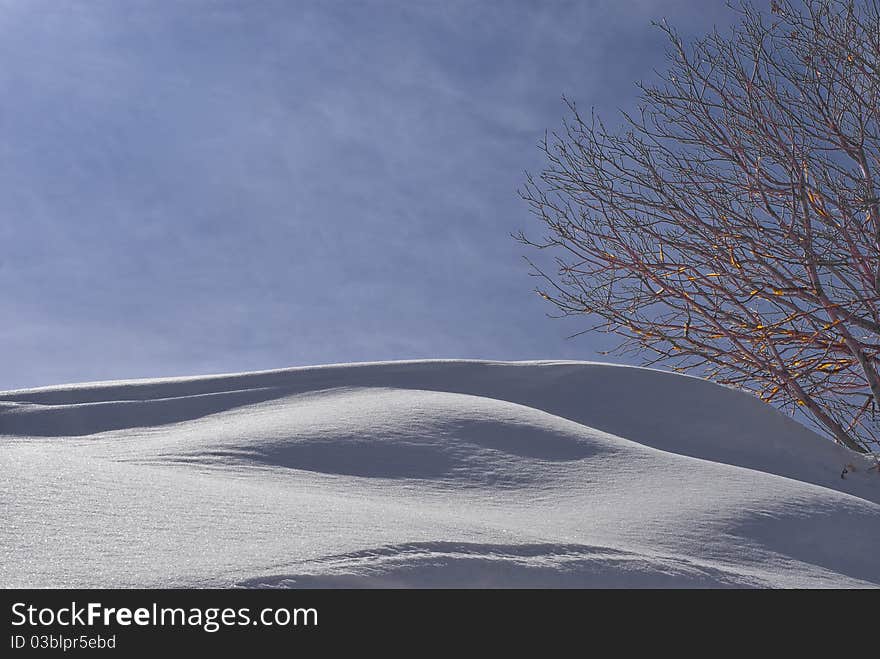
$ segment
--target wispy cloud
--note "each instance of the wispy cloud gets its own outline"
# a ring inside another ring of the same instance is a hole
[[[508,234],[531,221],[514,194],[525,168],[540,168],[535,141],[562,117],[561,93],[611,112],[634,99],[633,81],[661,64],[662,40],[648,22],[665,14],[691,31],[731,18],[721,3],[707,11],[705,3],[471,2],[68,2],[0,2],[0,237],[5,245],[0,306],[4,319],[0,388],[100,378],[278,367],[298,363],[427,356],[592,358],[600,338],[562,341],[577,325],[548,322]]]

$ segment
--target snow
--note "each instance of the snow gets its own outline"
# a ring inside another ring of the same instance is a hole
[[[5,517],[0,529],[0,586],[9,587],[744,587],[875,587],[880,585],[880,477],[865,459],[823,439],[750,396],[697,379],[654,370],[581,362],[499,362],[434,360],[323,366],[221,376],[81,384],[0,393],[0,493]],[[856,471],[839,477],[847,463]]]

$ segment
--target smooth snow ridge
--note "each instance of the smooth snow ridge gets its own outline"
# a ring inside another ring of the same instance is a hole
[[[576,362],[417,361],[325,366],[235,375],[85,384],[0,393],[0,493],[5,517],[0,529],[0,586],[9,587],[353,587],[875,587],[880,585],[880,475],[862,458],[824,440],[750,396],[694,378],[645,369]]]

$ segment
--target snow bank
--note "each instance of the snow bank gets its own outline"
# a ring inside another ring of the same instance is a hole
[[[750,396],[696,379],[653,370],[575,362],[420,361],[325,366],[222,376],[73,385],[0,393],[0,493],[8,519],[0,528],[0,586],[291,586],[295,587],[408,586],[659,586],[726,586],[839,587],[880,585],[880,477],[859,457],[820,438]],[[856,464],[855,472],[839,478],[845,464]]]

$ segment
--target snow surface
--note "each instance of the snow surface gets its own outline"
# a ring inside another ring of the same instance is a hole
[[[0,502],[0,587],[355,587],[724,587],[729,586],[852,587],[880,585],[880,477],[864,459],[821,438],[752,397],[697,379],[653,370],[580,362],[415,361],[324,366],[222,376],[71,385],[0,393]],[[847,462],[857,468],[844,479],[839,476]]]

